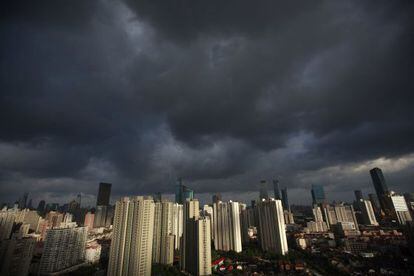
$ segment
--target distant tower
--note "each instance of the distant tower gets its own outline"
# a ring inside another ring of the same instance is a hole
[[[78,194],[77,196],[77,200],[76,200],[79,205],[80,208],[81,206],[81,194]]]
[[[260,183],[259,196],[260,200],[267,199],[269,198],[268,194],[267,185],[267,181],[265,180],[261,180]]]
[[[287,187],[286,187],[281,190],[282,194],[282,203],[284,210],[288,210],[290,213],[290,207],[288,199],[288,192]]]
[[[186,186],[182,184],[182,178],[178,178],[177,181],[176,189],[175,198],[176,203],[183,204],[187,199],[191,199],[190,200],[194,198],[194,191],[190,189]]]
[[[361,202],[363,199],[363,195],[361,190],[356,190],[354,191],[355,197],[357,202]]]
[[[281,199],[281,197],[279,185],[279,180],[275,179],[273,180],[274,194],[275,199]]]
[[[312,194],[313,204],[317,204],[326,203],[326,198],[323,186],[321,185],[312,185],[311,194]]]
[[[220,193],[216,193],[218,194],[214,194],[212,197],[212,200],[213,204],[218,202],[221,201],[222,201],[222,197]]]
[[[387,185],[381,169],[379,168],[374,168],[370,170],[370,172],[371,178],[378,198],[380,205],[381,209],[387,214],[391,213],[390,201],[388,198],[389,193]]]
[[[100,183],[99,186],[99,188],[97,200],[97,206],[108,206],[110,201],[111,188],[112,184],[108,183]]]

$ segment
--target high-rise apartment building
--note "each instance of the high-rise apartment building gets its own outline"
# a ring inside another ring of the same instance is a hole
[[[65,228],[58,228],[48,229],[46,235],[43,252],[40,262],[39,269],[39,274],[45,274],[54,273],[76,265],[84,261],[86,241],[87,237],[87,231],[86,227],[69,227]]]
[[[241,231],[240,218],[239,203],[230,201],[231,202],[223,202],[219,201],[219,202],[213,204],[214,224],[213,222],[214,237],[215,250],[242,252],[242,244]]]
[[[0,243],[0,275],[7,276],[25,276],[29,274],[29,270],[36,242],[36,240],[32,238],[24,237],[14,237],[10,239],[5,240]]]
[[[173,203],[166,201],[162,201],[160,202],[155,202],[154,215],[154,229],[152,257],[152,261],[155,263],[172,264],[170,256],[174,254],[174,238],[172,242],[170,237],[173,233],[173,214],[174,216]],[[163,262],[168,260],[168,263]]]
[[[149,197],[136,196],[131,198],[125,197],[116,202],[112,240],[111,243],[108,268],[107,273],[108,276],[145,275],[151,275],[151,266],[154,223],[154,201]]]
[[[187,219],[186,224],[186,234],[187,238],[186,251],[187,256],[186,261],[185,270],[193,275],[198,276],[211,275],[211,250],[210,219],[207,217],[196,218]]]
[[[188,199],[184,202],[183,209],[183,234],[181,248],[181,262],[180,264],[182,269],[188,271],[186,262],[193,257],[193,252],[189,249],[192,242],[192,237],[186,234],[189,226],[188,221],[192,219],[198,220],[199,216],[199,203],[198,199]]]
[[[377,226],[379,225],[376,219],[375,215],[374,210],[370,201],[362,199],[363,200],[359,201],[359,205],[362,217],[364,224],[369,225]]]
[[[174,246],[175,250],[180,250],[181,246],[181,241],[183,233],[184,222],[183,221],[183,206],[182,204],[174,203],[173,208],[173,232],[172,232],[174,236]]]
[[[270,199],[268,200],[263,200],[257,204],[258,215],[259,221],[259,230],[260,242],[262,250],[274,252],[278,254],[284,255],[288,252],[288,248],[286,234],[286,229],[284,219],[282,202],[279,200]]]
[[[97,206],[108,206],[110,202],[111,188],[112,184],[108,183],[100,183],[99,185],[99,189],[97,199]]]

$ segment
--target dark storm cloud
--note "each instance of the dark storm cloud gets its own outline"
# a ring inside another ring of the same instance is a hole
[[[414,53],[413,3],[399,1],[314,1],[291,1],[284,3],[273,1],[146,1],[131,1],[124,4],[107,1],[48,1],[41,4],[22,1],[12,1],[2,5],[0,58],[0,116],[3,122],[0,132],[0,177],[2,193],[15,197],[25,189],[32,192],[73,193],[76,189],[85,193],[94,193],[98,181],[113,181],[115,194],[122,194],[172,191],[172,181],[177,176],[184,176],[198,192],[254,190],[259,179],[280,176],[287,186],[300,190],[315,182],[329,183],[333,193],[348,192],[352,187],[344,184],[366,181],[362,174],[349,169],[345,179],[338,168],[353,168],[384,156],[388,160],[400,160],[414,151],[413,99]],[[411,176],[405,168],[398,180],[403,188]],[[392,173],[397,176],[399,170],[394,168]]]

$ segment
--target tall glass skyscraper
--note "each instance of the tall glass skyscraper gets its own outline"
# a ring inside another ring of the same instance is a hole
[[[110,201],[111,188],[112,184],[108,183],[100,183],[99,185],[99,189],[97,199],[97,206],[108,206]]]
[[[279,185],[279,182],[276,178],[274,181],[273,179],[274,195],[275,199],[281,199],[281,197]]]
[[[314,185],[316,184],[312,185],[311,194],[312,194],[313,204],[318,204],[327,202],[326,201],[326,199],[324,189],[322,185]]]
[[[282,198],[282,205],[284,210],[286,210],[290,211],[290,207],[288,199],[288,194],[287,187],[286,187],[281,190]]]
[[[376,167],[370,170],[370,173],[373,184],[379,201],[381,209],[386,213],[384,214],[389,214],[391,211],[390,200],[388,197],[389,192],[387,187],[386,182],[381,169]]]
[[[194,197],[194,191],[190,189],[186,186],[182,184],[182,179],[178,177],[177,182],[176,188],[175,199],[176,203],[182,204],[188,199],[193,199]]]

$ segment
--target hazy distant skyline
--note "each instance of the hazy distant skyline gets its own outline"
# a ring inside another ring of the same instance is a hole
[[[112,197],[131,194],[173,193],[175,177],[182,177],[199,194],[222,192],[236,198],[256,192],[261,179],[281,178],[280,187],[288,186],[291,204],[309,201],[311,184],[324,184],[329,199],[353,200],[353,189],[374,192],[368,170],[376,166],[382,168],[390,189],[400,192],[413,192],[414,166],[414,3],[410,1],[262,1],[161,1],[157,0],[95,1],[48,1],[6,1],[1,4],[0,49],[0,202],[12,202],[27,191],[36,199],[66,200],[72,194],[83,193],[92,200],[97,193],[99,181],[113,183]]]

